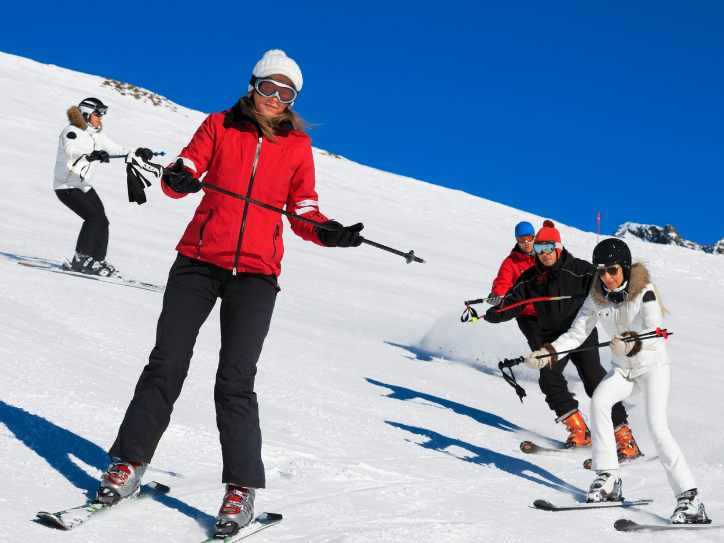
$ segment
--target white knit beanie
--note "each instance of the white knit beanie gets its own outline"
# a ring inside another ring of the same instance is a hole
[[[295,61],[287,56],[284,51],[278,49],[274,49],[266,52],[253,68],[252,75],[258,78],[262,78],[277,74],[283,75],[290,79],[293,85],[297,91],[301,91],[303,83],[303,79],[301,71],[299,67]],[[253,90],[253,85],[249,84],[248,91]]]

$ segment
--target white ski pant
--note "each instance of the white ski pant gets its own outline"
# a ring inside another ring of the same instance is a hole
[[[695,481],[682,452],[671,433],[668,426],[667,413],[668,397],[670,385],[670,366],[664,365],[631,379],[625,377],[615,369],[609,372],[605,379],[599,384],[594,393],[591,406],[593,470],[617,470],[619,466],[617,456],[617,449],[611,417],[611,409],[614,404],[642,391],[645,401],[647,420],[656,450],[675,496],[682,492],[696,487]]]

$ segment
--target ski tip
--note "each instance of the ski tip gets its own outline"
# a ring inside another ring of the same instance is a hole
[[[614,528],[619,531],[627,531],[639,525],[637,523],[631,520],[627,519],[617,519],[614,524]]]
[[[551,503],[545,500],[540,499],[533,501],[533,506],[538,509],[544,510],[551,511],[555,510],[555,506]]]
[[[533,442],[529,441],[522,441],[520,444],[520,450],[523,452],[528,453],[535,449],[535,445]]]
[[[54,514],[49,512],[42,511],[37,513],[36,512],[36,517],[45,523],[46,525],[60,529],[68,531],[69,529],[66,525],[62,523],[58,517]]]

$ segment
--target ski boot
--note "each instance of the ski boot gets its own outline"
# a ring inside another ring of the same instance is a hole
[[[222,505],[219,511],[215,525],[215,538],[226,538],[234,535],[241,529],[251,523],[254,517],[254,508],[255,490],[251,488],[242,487],[234,485],[226,485],[226,492],[224,496]]]
[[[622,501],[622,480],[616,476],[616,471],[608,472],[600,471],[592,483],[587,495],[587,503],[593,503],[611,501]]]
[[[93,275],[97,275],[103,277],[119,277],[120,275],[114,266],[104,260],[93,260],[92,264],[89,269],[87,267],[85,273]]]
[[[114,505],[119,501],[132,495],[139,490],[142,477],[146,470],[148,464],[139,462],[131,462],[113,461],[102,476],[99,488],[96,493],[95,502],[105,505]]]
[[[582,447],[586,447],[591,445],[591,434],[580,411],[577,410],[562,418],[557,419],[563,422],[569,432],[569,435],[564,445],[566,449]]]
[[[88,273],[94,262],[94,259],[90,256],[81,254],[76,252],[72,258],[70,262],[70,267],[64,264],[64,268],[68,269],[71,271],[82,273]]]
[[[620,464],[621,463],[632,460],[639,457],[643,456],[632,434],[632,432],[628,424],[621,424],[614,432],[616,442],[618,459]]]
[[[695,488],[683,492],[677,496],[677,505],[670,519],[673,524],[707,524],[711,523],[711,519],[709,519],[705,511],[704,504],[700,502],[697,496],[697,489]]]

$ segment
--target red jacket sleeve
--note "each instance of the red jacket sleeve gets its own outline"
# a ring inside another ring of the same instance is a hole
[[[499,296],[505,295],[518,278],[518,273],[510,257],[508,257],[501,264],[498,274],[493,282],[492,289],[492,293]]]
[[[315,168],[310,144],[299,166],[292,176],[286,206],[286,210],[319,223],[330,220],[319,211],[318,198],[315,187]],[[306,240],[322,245],[313,225],[293,219],[289,219],[291,227],[295,234]]]
[[[185,167],[198,179],[205,173],[208,168],[209,163],[213,154],[215,134],[216,133],[213,115],[209,115],[199,127],[189,143],[181,152],[177,158],[182,159]],[[161,183],[163,192],[168,196],[174,198],[180,198],[186,196],[186,193],[178,193],[174,191],[164,183]]]

